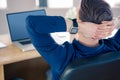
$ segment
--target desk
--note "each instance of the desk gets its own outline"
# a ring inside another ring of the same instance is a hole
[[[0,49],[0,80],[4,80],[4,65],[12,63],[21,61],[31,59],[40,57],[40,54],[35,50],[24,52],[22,52],[22,50],[14,45],[12,44],[10,45],[5,48]],[[75,35],[71,36],[71,39],[75,38],[74,37],[74,36]]]
[[[11,45],[8,46],[8,47],[0,49],[0,80],[4,80],[4,65],[12,63],[21,61],[30,59],[40,57],[40,53],[39,55],[38,52],[35,50],[24,52],[22,52],[22,50],[15,46],[11,44]]]

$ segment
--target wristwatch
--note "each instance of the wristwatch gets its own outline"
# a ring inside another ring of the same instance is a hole
[[[73,23],[70,30],[70,34],[76,34],[78,31],[78,25],[76,19],[72,19],[72,23]]]

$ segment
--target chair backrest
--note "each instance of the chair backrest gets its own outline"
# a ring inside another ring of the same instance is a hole
[[[96,56],[88,58],[80,59],[73,62],[68,65],[65,70],[63,74],[62,75],[61,80],[120,80],[120,52],[112,52],[108,53],[101,55]]]

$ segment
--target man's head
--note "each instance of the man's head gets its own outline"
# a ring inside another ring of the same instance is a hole
[[[103,0],[82,0],[81,2],[80,9],[78,13],[79,19],[84,22],[92,22],[98,24],[99,24],[103,21],[111,21],[113,16],[110,8],[109,4],[107,3]]]

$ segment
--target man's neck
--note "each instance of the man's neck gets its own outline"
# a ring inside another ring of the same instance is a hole
[[[83,34],[78,34],[78,41],[82,44],[89,47],[95,47],[99,45],[99,40],[97,39],[88,38],[82,35]]]

